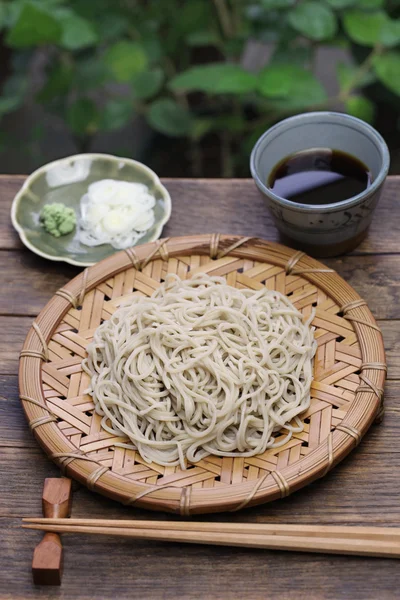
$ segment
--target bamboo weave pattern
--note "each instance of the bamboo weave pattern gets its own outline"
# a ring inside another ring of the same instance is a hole
[[[293,474],[315,454],[315,460],[309,480],[325,474],[346,453],[360,441],[363,433],[346,419],[357,409],[361,396],[365,397],[365,408],[373,418],[376,414],[381,400],[385,369],[383,350],[365,354],[356,328],[367,328],[371,335],[380,337],[373,319],[358,311],[365,311],[365,302],[356,297],[340,300],[309,279],[313,277],[330,277],[333,271],[314,261],[316,266],[303,263],[308,257],[281,246],[271,245],[270,260],[267,251],[251,253],[246,249],[256,243],[249,238],[230,238],[221,250],[219,236],[197,236],[207,238],[209,252],[172,252],[166,239],[152,245],[145,259],[132,250],[126,253],[125,267],[91,285],[90,268],[84,271],[81,291],[77,295],[64,288],[57,293],[58,298],[69,305],[46,342],[37,322],[33,330],[37,343],[34,347],[27,341],[21,354],[21,362],[30,360],[36,369],[39,364],[43,398],[31,394],[22,381],[21,396],[32,428],[49,455],[65,470],[80,479],[91,489],[101,491],[126,503],[179,512],[184,515],[213,510],[237,510],[258,502],[286,496],[303,483]],[[315,307],[314,327],[318,348],[315,359],[310,409],[302,415],[305,428],[282,447],[268,450],[262,455],[249,458],[225,458],[210,456],[182,471],[179,467],[165,467],[144,462],[137,451],[120,448],[114,444],[127,441],[101,430],[99,415],[94,414],[92,399],[84,393],[89,381],[80,364],[96,328],[130,297],[151,295],[168,273],[175,273],[184,279],[200,272],[227,277],[227,283],[238,288],[259,289],[263,286],[286,294],[297,308],[307,317]],[[55,428],[65,445],[43,443],[46,428]],[[115,490],[105,479],[114,477]],[[224,495],[233,499],[224,502]],[[124,482],[120,490],[117,482]],[[282,252],[282,258],[273,253]]]

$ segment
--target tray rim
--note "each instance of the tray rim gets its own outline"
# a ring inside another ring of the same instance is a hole
[[[380,408],[385,377],[386,363],[382,335],[370,310],[354,289],[334,271],[311,257],[287,247],[257,238],[246,238],[235,235],[205,234],[161,239],[117,253],[85,269],[56,293],[38,315],[28,333],[21,352],[19,375],[20,395],[24,411],[36,438],[46,454],[68,474],[91,489],[124,503],[150,509],[179,513],[183,515],[234,510],[283,497],[324,475],[344,458],[359,442],[375,419]],[[255,481],[228,485],[226,489],[177,487],[145,484],[128,480],[87,457],[82,458],[75,447],[60,430],[47,407],[42,387],[41,370],[43,355],[42,337],[46,343],[52,336],[59,322],[79,297],[103,281],[129,268],[136,267],[153,259],[184,255],[191,254],[209,255],[211,260],[224,255],[268,262],[292,270],[301,270],[301,276],[324,291],[341,306],[357,304],[349,310],[362,354],[363,374],[370,384],[360,387],[344,419],[331,435],[331,442],[320,444],[300,460],[279,470],[279,477],[269,473]]]

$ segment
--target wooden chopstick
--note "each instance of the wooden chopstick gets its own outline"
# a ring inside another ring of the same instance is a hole
[[[400,558],[400,538],[398,529],[376,527],[353,527],[247,524],[169,522],[161,521],[118,521],[87,519],[24,519],[23,528],[36,529],[61,533],[75,533],[109,535],[138,539],[246,547],[340,554],[348,554]]]
[[[22,522],[41,525],[54,525],[108,527],[116,528],[184,531],[202,531],[222,533],[240,533],[254,535],[291,535],[298,536],[340,538],[345,539],[372,539],[386,541],[389,535],[390,540],[396,539],[400,540],[400,528],[353,526],[335,526],[291,524],[239,523],[198,522],[186,521],[123,520],[101,519],[87,519],[71,518],[67,519],[38,517],[40,518],[24,518]]]

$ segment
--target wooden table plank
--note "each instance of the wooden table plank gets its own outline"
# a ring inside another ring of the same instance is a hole
[[[63,541],[65,552],[64,577],[61,590],[34,588],[31,584],[29,569],[32,547],[41,539],[37,532],[26,532],[18,528],[18,520],[9,519],[5,524],[5,560],[2,564],[4,588],[8,590],[24,590],[23,598],[62,598],[62,600],[124,599],[157,600],[237,600],[245,598],[271,600],[277,598],[285,600],[336,600],[340,599],[365,600],[395,600],[394,590],[398,589],[398,573],[396,561],[385,559],[374,561],[350,557],[329,556],[322,559],[316,555],[255,550],[245,551],[236,548],[140,542],[119,539],[76,536],[64,536]],[[9,595],[15,599],[23,597]]]
[[[27,315],[36,316],[57,290],[81,270],[69,265],[62,265],[45,260],[30,253],[12,250],[10,251],[0,251],[0,279],[3,283],[2,292],[0,296],[0,315]],[[325,259],[323,263],[333,268],[345,279],[350,282],[359,294],[368,301],[371,310],[377,319],[400,319],[400,254],[393,255],[368,255],[358,256],[354,255],[332,259]]]
[[[59,476],[59,470],[42,452],[28,429],[18,397],[17,382],[18,354],[32,320],[55,291],[79,271],[73,267],[46,261],[24,250],[9,222],[10,201],[25,178],[0,176],[0,273],[3,283],[0,299],[0,387],[0,521],[2,525],[2,542],[0,546],[0,598],[115,598],[152,599],[165,598],[206,599],[242,599],[275,598],[303,600],[335,599],[370,600],[398,598],[398,565],[397,561],[183,545],[137,542],[107,538],[65,537],[65,575],[61,590],[34,588],[31,582],[30,561],[33,548],[41,534],[20,529],[20,517],[40,514],[41,490],[45,476]],[[286,499],[240,512],[202,517],[216,521],[331,523],[399,525],[400,415],[400,206],[397,200],[400,178],[389,178],[368,238],[353,255],[325,261],[347,279],[368,302],[383,331],[389,366],[385,398],[387,412],[382,425],[372,427],[359,447],[327,476]],[[173,215],[164,232],[168,236],[219,231],[277,239],[276,231],[252,180],[165,180],[173,198]],[[75,483],[73,516],[123,518],[174,519],[178,517],[125,507],[91,492]]]
[[[386,425],[374,427],[357,449],[325,477],[300,490],[288,498],[264,505],[257,506],[239,513],[223,513],[215,515],[195,516],[196,520],[231,522],[278,522],[321,523],[387,525],[398,525],[400,521],[400,504],[398,500],[398,474],[400,470],[400,452],[387,450],[382,458],[378,442],[385,433]],[[0,447],[0,471],[7,474],[7,483],[0,496],[0,516],[7,517],[40,516],[41,504],[41,491],[44,477],[59,477],[59,470],[45,455],[38,446],[30,448]],[[85,487],[75,486],[73,515],[77,517],[82,516],[120,518],[175,519],[180,521],[181,517],[152,511],[147,512],[133,507],[124,507],[90,491]],[[396,415],[396,430],[398,435],[399,419]],[[375,447],[378,451],[371,451]],[[391,414],[392,425],[394,420]]]
[[[172,200],[172,216],[164,231],[165,236],[216,232],[216,227],[220,233],[259,236],[274,242],[278,240],[277,232],[260,193],[251,179],[226,180],[218,179],[162,179],[170,192]],[[387,181],[368,237],[357,250],[357,253],[399,252],[400,220],[392,220],[393,209],[398,201],[400,186],[400,177],[390,177]],[[9,216],[12,200],[26,177],[2,175],[0,179],[0,249],[21,249],[22,245],[10,222]],[[390,221],[390,229],[386,226]]]
[[[16,374],[18,370],[19,353],[22,347],[25,338],[32,323],[32,317],[6,317],[0,316],[0,329],[1,335],[0,356],[0,374]]]

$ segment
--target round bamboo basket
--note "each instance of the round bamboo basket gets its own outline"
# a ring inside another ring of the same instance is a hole
[[[126,504],[185,515],[221,511],[233,511],[286,496],[325,474],[357,445],[374,420],[382,415],[383,390],[386,368],[382,335],[365,301],[334,271],[300,252],[259,239],[214,234],[166,239],[123,251],[87,269],[57,292],[33,323],[21,352],[19,378],[21,400],[31,429],[44,450],[66,473],[91,489]],[[95,329],[117,309],[122,300],[137,295],[151,295],[168,273],[175,273],[184,279],[200,272],[226,277],[228,283],[238,288],[259,289],[263,286],[285,293],[305,317],[315,308],[314,324],[318,348],[315,360],[310,408],[302,415],[304,429],[283,446],[251,458],[225,458],[210,456],[184,470],[145,463],[137,451],[124,449],[114,444],[127,440],[110,435],[101,428],[99,415],[94,414],[92,398],[85,394],[89,378],[82,371],[81,362]]]

